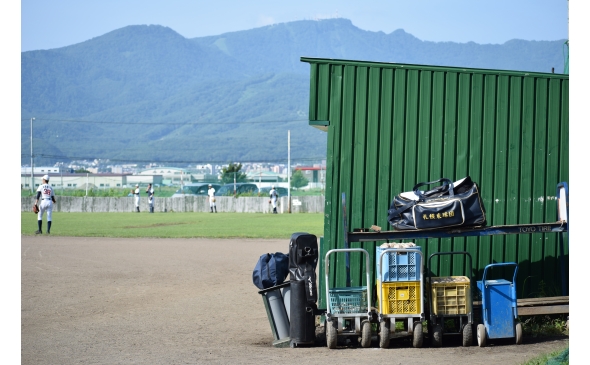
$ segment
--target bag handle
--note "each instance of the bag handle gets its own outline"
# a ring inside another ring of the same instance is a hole
[[[424,201],[426,196],[427,197],[431,195],[436,192],[440,192],[443,193],[448,191],[450,197],[454,197],[453,183],[450,179],[446,178],[442,178],[437,180],[429,182],[423,182],[419,183],[414,186],[413,191],[420,201]],[[417,189],[420,187],[429,185],[440,182],[444,183],[441,186],[431,190],[423,193]],[[441,188],[441,190],[436,190]]]
[[[449,196],[452,197],[454,196],[453,183],[450,179],[442,178],[436,181],[419,183],[413,187],[413,191],[416,196],[418,196],[419,201],[424,201],[426,197],[438,192],[443,193],[449,190]],[[390,221],[394,218],[399,216],[405,211],[409,209],[415,205],[418,201],[412,200],[406,204],[397,209],[392,209],[388,210],[388,221]],[[442,182],[444,185],[423,193],[418,190],[418,187],[432,184]]]

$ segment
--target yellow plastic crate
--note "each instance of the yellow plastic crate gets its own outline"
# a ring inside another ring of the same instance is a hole
[[[380,310],[382,314],[422,314],[422,309],[421,305],[422,295],[420,289],[420,281],[383,282],[377,281],[377,294],[378,300],[381,305]],[[381,300],[381,286],[383,289],[383,300]]]
[[[469,278],[464,276],[451,276],[447,277],[432,277],[430,281],[430,288],[432,304],[432,310],[435,315],[446,315],[467,314],[472,311],[472,304],[470,282]]]

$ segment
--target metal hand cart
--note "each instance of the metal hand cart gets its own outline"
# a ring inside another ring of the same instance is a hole
[[[473,277],[472,268],[472,257],[468,252],[462,251],[457,252],[440,252],[430,255],[428,263],[428,278],[427,282],[429,294],[429,313],[428,330],[432,347],[441,347],[443,334],[457,334],[462,335],[462,344],[465,348],[473,343],[473,304],[471,294],[472,287],[471,282]],[[466,255],[469,259],[469,278],[464,276],[436,277],[431,277],[431,264],[432,258],[441,255]],[[454,333],[445,322],[449,320],[453,320]]]
[[[523,334],[522,324],[517,321],[517,311],[516,280],[518,268],[518,264],[514,262],[508,263],[496,263],[487,265],[484,269],[481,281],[477,281],[477,288],[481,292],[482,302],[482,316],[483,324],[478,324],[477,329],[477,339],[479,347],[484,347],[488,339],[515,338],[517,344],[522,344]],[[502,266],[515,266],[513,277],[511,282],[504,279],[490,280],[486,280],[488,271],[491,267],[499,267]]]
[[[407,249],[385,248],[380,251],[378,258],[379,267],[377,271],[378,279],[377,291],[380,295],[378,299],[379,312],[378,317],[380,325],[379,338],[379,347],[388,349],[391,338],[413,336],[413,347],[418,348],[423,346],[423,330],[422,323],[425,319],[423,304],[424,295],[423,272],[423,253],[417,249]],[[401,322],[405,325],[403,331],[396,331],[396,322]],[[387,264],[387,269],[390,275],[384,275],[384,257],[388,257]],[[383,279],[406,279],[403,281],[387,281]],[[405,257],[405,261],[401,259]]]
[[[333,349],[337,346],[337,336],[360,336],[360,340],[361,346],[365,348],[370,347],[372,334],[371,325],[372,314],[370,305],[371,295],[371,286],[370,275],[371,269],[369,257],[369,253],[365,250],[361,248],[348,248],[346,249],[333,249],[327,252],[325,258],[325,275],[327,306],[326,319],[325,326],[327,347]],[[329,255],[339,252],[360,252],[365,254],[366,262],[366,278],[367,286],[333,288],[329,288]]]

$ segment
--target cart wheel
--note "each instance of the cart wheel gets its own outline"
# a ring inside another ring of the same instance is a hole
[[[413,347],[416,348],[421,348],[423,345],[423,326],[422,322],[416,322],[414,323],[413,334]]]
[[[462,333],[463,337],[463,344],[462,342],[463,347],[467,347],[472,345],[473,344],[473,340],[472,325],[470,324],[466,324],[463,329]]]
[[[371,343],[371,325],[369,321],[366,320],[361,323],[361,347],[366,348],[370,347]]]
[[[388,321],[384,321],[380,322],[380,329],[379,344],[380,348],[387,348],[389,347],[390,339],[390,326]]]
[[[334,321],[326,321],[325,323],[327,348],[332,349],[336,348],[337,344],[337,329],[338,323],[336,319],[332,320]]]
[[[485,325],[481,324],[478,324],[477,329],[477,339],[479,347],[485,347],[486,343],[486,334]]]
[[[433,326],[433,331],[431,337],[431,345],[434,347],[442,347],[442,326],[439,324],[437,324]]]
[[[515,327],[516,339],[516,344],[518,345],[522,344],[523,336],[523,332],[522,323],[518,322]]]

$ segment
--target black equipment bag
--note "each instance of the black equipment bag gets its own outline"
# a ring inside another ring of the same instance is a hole
[[[303,280],[297,281],[290,281],[290,321],[290,332],[291,344],[295,345],[306,344],[313,344],[315,340],[315,312],[317,311],[317,307],[315,303],[309,303],[305,294],[308,290],[307,283]]]
[[[289,265],[290,281],[297,281],[301,280],[305,281],[307,303],[316,303],[318,298],[317,294],[316,275],[316,270],[319,254],[318,249],[317,236],[304,232],[292,233],[289,248]]]
[[[399,194],[395,196],[388,211],[388,220],[395,230],[423,230],[462,226],[484,226],[486,222],[485,212],[478,189],[477,184],[468,176],[455,182],[445,178],[430,182],[423,182],[414,186],[413,191]],[[442,182],[442,185],[427,191],[419,191],[420,187],[429,185]]]

